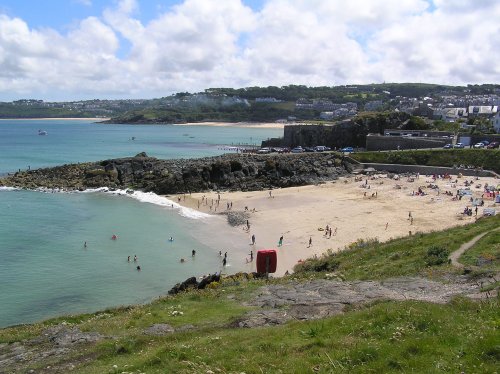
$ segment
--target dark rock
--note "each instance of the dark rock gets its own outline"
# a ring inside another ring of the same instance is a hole
[[[341,164],[339,156],[334,153],[318,153],[270,155],[254,155],[228,154],[221,156],[198,159],[178,160],[160,160],[149,157],[143,152],[134,157],[108,160],[98,162],[67,165],[51,168],[32,170],[28,172],[22,172],[0,179],[0,185],[33,189],[38,187],[77,190],[88,188],[105,187],[121,189],[132,188],[136,190],[150,191],[159,194],[174,194],[190,192],[200,192],[210,190],[258,190],[315,184],[337,179],[339,175],[347,174],[346,168],[327,166]]]
[[[197,287],[199,289],[203,289],[207,287],[210,283],[215,282],[219,282],[220,280],[220,274],[214,274],[203,278],[199,283]]]

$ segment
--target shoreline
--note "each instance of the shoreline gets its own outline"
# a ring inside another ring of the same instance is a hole
[[[484,191],[485,183],[496,186],[499,182],[493,177],[485,177],[478,179],[470,178],[433,179],[429,177],[390,179],[387,175],[380,174],[370,177],[342,177],[335,181],[322,184],[261,191],[237,192],[221,192],[218,212],[214,211],[218,197],[217,192],[195,193],[180,200],[179,204],[210,214],[231,211],[249,213],[250,230],[244,224],[234,227],[227,224],[227,228],[238,231],[241,243],[246,243],[255,256],[252,263],[248,255],[239,259],[242,264],[251,263],[251,271],[255,271],[256,251],[263,249],[277,249],[278,265],[275,277],[293,272],[293,267],[300,261],[329,252],[338,252],[358,240],[375,240],[385,242],[395,238],[441,230],[475,222],[475,208],[469,198],[480,199]],[[478,206],[477,217],[483,216],[483,208],[497,208],[493,199],[484,197],[484,206]],[[455,197],[457,189],[470,188],[472,195],[465,195],[461,200]],[[465,207],[473,208],[472,217],[462,214]],[[325,235],[326,224],[332,229],[332,235]],[[412,195],[420,188],[426,195]],[[256,236],[256,243],[252,246],[251,235]],[[167,195],[170,200],[183,195]],[[282,247],[277,247],[281,235],[283,239]],[[474,182],[469,187],[464,185],[465,181]],[[228,210],[228,203],[233,205]]]

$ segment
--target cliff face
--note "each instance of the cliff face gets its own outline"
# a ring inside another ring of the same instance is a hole
[[[42,187],[49,188],[80,189],[103,187],[118,188],[131,188],[163,194],[191,192],[200,192],[208,190],[260,190],[268,188],[297,186],[318,183],[336,178],[347,173],[347,164],[340,159],[338,154],[330,153],[308,153],[302,154],[260,155],[232,154],[209,158],[180,160],[161,160],[141,154],[130,158],[114,159],[91,163],[65,165],[57,167],[20,172],[0,180],[0,185],[33,189]]]
[[[288,147],[325,145],[331,147],[340,147],[349,146],[364,147],[366,142],[366,136],[370,133],[381,133],[388,128],[399,128],[410,116],[405,113],[390,112],[392,113],[378,113],[356,117],[351,120],[347,120],[337,124],[327,125],[320,124],[318,125],[311,124],[305,125],[291,125],[285,126],[284,131],[283,145]],[[273,146],[274,144],[268,145],[265,141],[262,146]]]

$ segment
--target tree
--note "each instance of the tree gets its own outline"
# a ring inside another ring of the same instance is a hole
[[[411,116],[408,122],[405,124],[404,129],[409,130],[426,130],[430,128],[429,124],[428,124],[420,117],[415,116]]]

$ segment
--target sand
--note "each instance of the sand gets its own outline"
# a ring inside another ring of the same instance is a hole
[[[420,232],[429,232],[474,222],[476,218],[474,208],[468,195],[459,200],[454,197],[458,189],[465,188],[464,181],[474,181],[470,188],[474,197],[481,197],[486,183],[496,186],[499,182],[496,178],[481,178],[477,180],[471,177],[434,180],[430,177],[390,179],[385,175],[376,175],[369,177],[363,176],[361,181],[355,181],[354,177],[343,178],[320,185],[277,189],[271,191],[235,192],[221,192],[221,201],[217,211],[226,211],[228,202],[232,202],[232,210],[243,211],[248,206],[250,230],[246,230],[246,226],[232,227],[228,226],[228,230],[235,230],[248,245],[249,250],[276,249],[278,253],[278,264],[276,276],[283,275],[286,271],[293,272],[293,266],[300,260],[324,253],[329,250],[338,251],[359,239],[369,239],[374,238],[383,241]],[[198,210],[198,203],[205,195],[209,200],[209,205],[200,204],[200,211],[214,213],[215,206],[210,210],[211,199],[217,200],[217,193],[197,193],[187,197],[179,203]],[[496,207],[493,198],[485,197],[483,207],[478,207],[477,217],[482,216],[484,207]],[[466,216],[461,214],[466,206],[473,208],[473,216]],[[248,253],[242,253],[239,260],[243,263],[249,261]],[[419,187],[425,192],[424,196],[412,196],[412,192],[417,192]],[[332,228],[332,236],[325,236],[326,225]],[[255,260],[247,266],[249,272],[255,270]],[[252,234],[257,238],[254,246],[250,244]],[[283,245],[278,248],[278,239],[283,235]],[[439,190],[430,188],[430,184],[439,186]],[[446,195],[445,191],[451,192],[453,196]],[[308,245],[311,238],[312,245]]]

